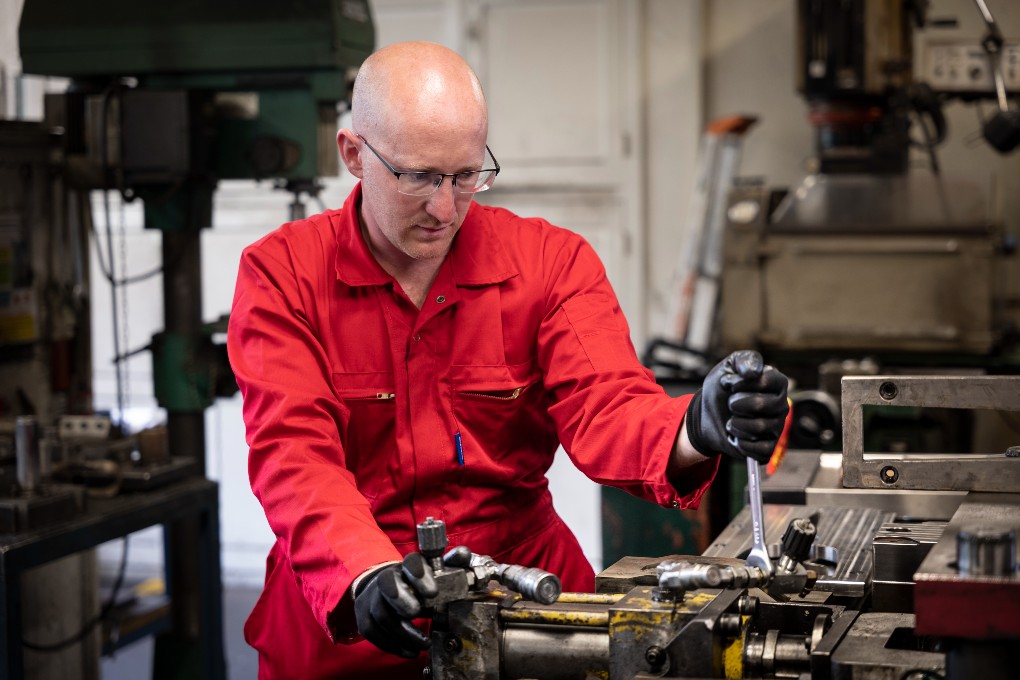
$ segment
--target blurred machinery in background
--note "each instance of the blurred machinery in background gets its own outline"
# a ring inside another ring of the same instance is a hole
[[[1016,278],[1016,225],[1005,224],[996,209],[996,187],[941,173],[935,149],[946,133],[941,107],[948,98],[994,99],[997,111],[983,123],[983,140],[1001,154],[1012,152],[1020,141],[1020,114],[1009,99],[1020,91],[1020,47],[1005,41],[985,1],[976,1],[987,31],[981,42],[934,41],[924,50],[922,79],[914,71],[913,32],[931,24],[926,2],[866,0],[839,3],[805,0],[798,2],[798,89],[807,101],[816,140],[816,168],[790,192],[739,182],[727,199],[718,338],[719,351],[752,346],[796,380],[790,449],[782,465],[764,484],[769,543],[796,517],[811,517],[818,533],[805,565],[819,576],[804,601],[845,606],[816,628],[796,627],[820,618],[792,607],[797,597],[765,609],[729,609],[745,615],[740,633],[730,633],[708,606],[699,615],[717,661],[705,677],[922,678],[1009,678],[1017,673],[1020,595],[1015,542],[1020,523],[1020,472],[1018,458],[1020,379],[1006,376],[1019,367],[1020,283]],[[744,557],[750,548],[751,517],[745,509],[712,542],[704,558]],[[911,147],[927,153],[929,170],[909,172]],[[731,640],[738,640],[743,667],[733,672]]]
[[[797,0],[797,89],[808,102],[808,119],[816,133],[817,171],[824,174],[907,172],[911,144],[929,150],[942,141],[946,131],[940,105],[945,97],[986,98],[996,101],[996,112],[983,124],[983,138],[998,151],[1006,154],[1020,145],[1020,110],[1010,106],[1009,97],[1020,92],[1020,44],[1006,42],[986,0],[974,0],[986,29],[981,41],[946,41],[929,44],[916,75],[913,34],[917,29],[955,27],[957,20],[929,18],[929,0],[852,0],[835,4],[821,0]]]
[[[777,473],[764,483],[770,529],[789,520],[787,505],[819,513],[819,538],[833,530],[860,539],[859,548],[835,550],[824,560],[834,572],[858,571],[852,593],[865,599],[845,604],[861,612],[833,644],[809,645],[811,678],[1005,678],[1016,675],[1019,597],[1015,542],[1020,523],[1020,480],[1016,444],[1020,436],[1020,380],[1012,376],[1020,366],[1020,281],[1015,276],[1017,225],[1003,223],[995,193],[1010,188],[941,172],[935,149],[947,133],[941,105],[950,98],[995,100],[995,113],[983,122],[982,137],[997,153],[1011,153],[1020,141],[1020,113],[1010,99],[1020,93],[1020,45],[1006,42],[984,0],[975,2],[987,29],[982,41],[937,40],[926,45],[919,74],[914,70],[913,32],[933,25],[925,2],[868,0],[841,3],[801,0],[798,5],[798,88],[807,101],[816,140],[816,168],[789,192],[752,184],[736,185],[728,198],[718,340],[722,349],[755,346],[796,381],[790,442],[791,449]],[[706,555],[734,557],[747,547],[748,521],[745,511],[715,540]],[[909,171],[911,148],[926,153],[929,169]],[[782,627],[771,649],[784,650]]]
[[[335,137],[339,107],[347,101],[357,68],[374,47],[374,29],[367,0],[317,0],[295,4],[258,1],[143,3],[116,0],[90,4],[63,0],[25,0],[19,31],[23,73],[69,78],[67,92],[46,96],[44,123],[0,122],[0,348],[0,537],[60,524],[61,519],[88,511],[88,496],[153,489],[205,471],[205,410],[217,398],[237,391],[223,345],[212,338],[226,329],[224,318],[208,323],[202,319],[201,230],[212,226],[213,197],[219,179],[265,179],[293,194],[292,216],[301,216],[303,197],[317,197],[320,177],[338,173]],[[120,362],[138,349],[122,347],[121,290],[137,279],[162,276],[164,327],[145,348],[152,354],[155,397],[168,416],[165,427],[137,434],[126,430]],[[161,638],[155,668],[166,677],[190,663],[198,629],[195,526],[189,519],[174,524],[167,545],[177,545],[167,578],[174,588],[174,635]],[[109,418],[93,414],[89,282],[89,243],[111,288],[117,403]],[[114,190],[123,201],[143,201],[145,228],[160,230],[163,262],[158,270],[130,277],[117,265],[108,196]],[[30,428],[38,444],[31,477],[15,473],[15,430]],[[102,196],[104,211],[94,211],[91,196]]]
[[[809,108],[809,122],[815,128],[819,170],[823,174],[856,172],[873,173],[904,172],[907,168],[909,145],[907,114],[918,105],[913,87],[913,30],[925,25],[927,0],[857,0],[839,3],[828,3],[821,0],[797,0],[797,90],[806,98]]]
[[[833,449],[839,442],[838,384],[840,376],[938,369],[984,373],[1014,373],[1020,365],[1020,280],[1016,276],[1017,225],[1005,224],[999,212],[997,192],[1010,189],[976,178],[941,173],[935,149],[947,133],[941,105],[950,98],[995,100],[996,110],[983,125],[984,141],[1001,153],[1011,153],[1020,141],[1020,111],[1010,101],[1020,90],[1020,44],[1006,42],[984,0],[975,2],[987,29],[982,41],[936,40],[926,45],[919,68],[915,70],[913,33],[922,28],[944,28],[949,22],[928,17],[928,3],[920,0],[864,0],[838,3],[802,0],[798,4],[798,89],[808,102],[809,120],[816,137],[816,168],[789,192],[757,184],[738,184],[728,197],[718,335],[720,353],[739,347],[756,347],[797,382],[793,447]],[[909,171],[911,148],[927,154],[929,169]],[[968,426],[943,413],[940,428],[959,431]]]
[[[169,414],[170,449],[194,456],[201,465],[204,440],[200,416],[215,396],[235,392],[224,349],[212,346],[211,335],[222,326],[202,321],[199,232],[212,225],[212,199],[218,180],[236,178],[277,179],[296,194],[316,191],[316,177],[338,173],[334,136],[339,103],[346,101],[355,70],[375,44],[367,2],[320,1],[288,6],[267,2],[187,3],[156,7],[118,0],[92,5],[56,0],[34,0],[25,4],[19,31],[24,72],[72,79],[67,93],[47,98],[45,126],[58,140],[64,179],[74,190],[117,190],[126,201],[143,200],[146,227],[162,231],[165,329],[151,343],[156,397]],[[107,275],[117,287],[111,252],[103,252]]]

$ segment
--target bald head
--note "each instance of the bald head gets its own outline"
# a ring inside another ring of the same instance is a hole
[[[455,52],[441,45],[425,42],[404,42],[385,47],[372,54],[362,65],[354,84],[351,115],[354,131],[368,137],[399,135],[438,135],[456,132],[485,135],[487,127],[487,109],[479,80],[466,61]]]

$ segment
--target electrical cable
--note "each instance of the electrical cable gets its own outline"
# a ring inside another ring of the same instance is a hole
[[[102,192],[106,242],[106,258],[105,262],[100,237],[91,218],[87,221],[89,232],[95,240],[98,264],[103,275],[110,285],[114,356],[113,360],[116,385],[116,402],[119,421],[122,425],[125,419],[127,375],[122,362],[139,351],[121,352],[121,343],[128,344],[126,324],[121,324],[121,314],[127,319],[127,294],[124,288],[128,285],[147,280],[163,273],[166,263],[144,273],[117,279],[114,255],[113,218],[111,212],[108,181],[111,167],[108,156],[109,112],[113,96],[121,91],[117,83],[112,83],[104,89],[100,117],[100,161],[103,184]],[[122,198],[120,234],[122,269],[126,269],[127,261],[123,213],[123,201],[127,195],[122,185],[119,189]],[[121,304],[117,305],[119,291]],[[183,251],[177,257],[183,256]]]
[[[910,140],[914,145],[930,148],[941,144],[946,140],[948,127],[942,106],[943,102],[930,86],[924,83],[917,83],[909,87],[906,93],[908,110],[916,115],[925,133],[925,141]],[[929,122],[932,127],[927,128]]]
[[[122,336],[121,341],[121,347],[128,347],[130,343],[130,330],[127,321],[129,317],[127,286],[121,285],[115,288],[120,291],[121,317],[124,321],[121,325]],[[123,201],[120,205],[119,218],[120,260],[120,271],[126,271],[128,259],[127,254],[127,241],[124,214],[124,206]],[[118,354],[114,353],[114,362],[122,366],[122,381],[124,388],[123,402],[121,406],[121,423],[125,421],[124,411],[122,410],[130,407],[130,365],[116,360]]]
[[[104,89],[100,117],[100,166],[102,175],[104,211],[106,218],[107,253],[109,266],[111,289],[111,307],[114,356],[120,356],[120,332],[117,293],[118,287],[115,283],[115,279],[112,226],[110,217],[109,196],[107,186],[109,166],[108,149],[108,133],[109,109],[116,86],[112,84]],[[122,425],[124,421],[124,389],[122,368],[120,362],[114,362],[116,386],[116,396],[118,419]]]
[[[126,352],[113,358],[115,362],[125,361],[126,360],[141,353],[152,350],[153,347],[151,343]]]
[[[947,134],[947,124],[942,108],[942,103],[937,94],[926,83],[917,83],[909,87],[904,94],[905,98],[904,105],[907,115],[912,114],[916,117],[917,123],[925,140],[919,141],[911,137],[910,144],[923,150],[928,155],[930,168],[935,176],[939,176],[941,171],[937,155],[935,151],[936,147],[945,141]]]
[[[106,267],[106,263],[102,258],[102,252],[97,247],[97,254],[101,271],[105,280],[107,280],[111,285],[122,286],[136,284],[155,277],[164,273],[166,265],[162,264],[148,271],[118,279],[114,279]],[[184,249],[182,249],[173,255],[171,262],[175,266],[183,259]],[[99,242],[99,236],[95,229],[93,221],[89,220],[88,224],[89,232],[96,241]],[[107,212],[105,218],[108,222],[111,218]]]
[[[980,101],[973,107],[979,124],[979,128],[965,135],[963,139],[966,146],[972,149],[984,144],[983,129],[986,119]]]
[[[120,279],[114,279],[111,273],[107,269],[100,253],[98,257],[101,272],[103,276],[111,285],[122,286],[138,283],[155,277],[162,274],[165,266],[161,265],[143,273],[125,277]],[[98,239],[98,235],[90,221],[90,232],[94,238]],[[97,249],[97,254],[102,252]]]
[[[104,185],[102,189],[104,212],[104,218],[109,236],[112,220],[109,201],[109,187],[106,186],[109,169],[108,148],[108,131],[107,127],[109,104],[113,94],[119,91],[117,84],[110,84],[103,92],[103,99],[100,118],[101,134],[101,147],[100,152],[102,176]],[[102,248],[98,246],[100,239],[92,219],[88,219],[88,230],[97,243],[97,259],[102,276],[114,287],[136,283],[152,278],[162,273],[164,269],[163,265],[143,273],[120,279],[116,279],[112,257],[112,245],[108,240],[109,266],[104,259]],[[126,200],[127,194],[124,189],[120,188],[122,200]]]
[[[923,117],[919,117],[919,123],[925,138],[926,142],[924,146],[929,158],[930,169],[935,176],[939,176],[941,173],[937,155],[935,151],[935,137],[925,121]]]
[[[108,619],[116,604],[116,600],[125,578],[128,554],[128,546],[129,538],[126,534],[123,538],[123,545],[121,558],[115,582],[110,596],[97,615],[87,622],[83,626],[78,632],[69,637],[54,643],[34,643],[22,638],[22,645],[26,648],[34,651],[46,653],[60,651],[80,642],[90,634],[96,626]]]

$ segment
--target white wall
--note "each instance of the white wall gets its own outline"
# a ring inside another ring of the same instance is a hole
[[[643,60],[644,154],[645,180],[644,202],[647,236],[646,241],[647,337],[662,334],[673,288],[672,279],[687,227],[686,218],[688,200],[695,181],[698,152],[704,120],[703,90],[705,85],[700,58],[704,41],[704,3],[699,0],[645,0],[643,16]]]
[[[13,75],[20,72],[20,61],[17,34],[18,21],[23,0],[3,0],[0,4],[0,116],[7,118],[15,118],[13,88]]]

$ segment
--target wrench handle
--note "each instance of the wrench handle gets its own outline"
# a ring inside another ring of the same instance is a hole
[[[749,504],[752,518],[752,547],[746,562],[749,566],[755,566],[760,568],[769,576],[772,572],[772,566],[765,542],[764,534],[763,507],[760,477],[760,467],[757,461],[751,458],[747,458]]]

